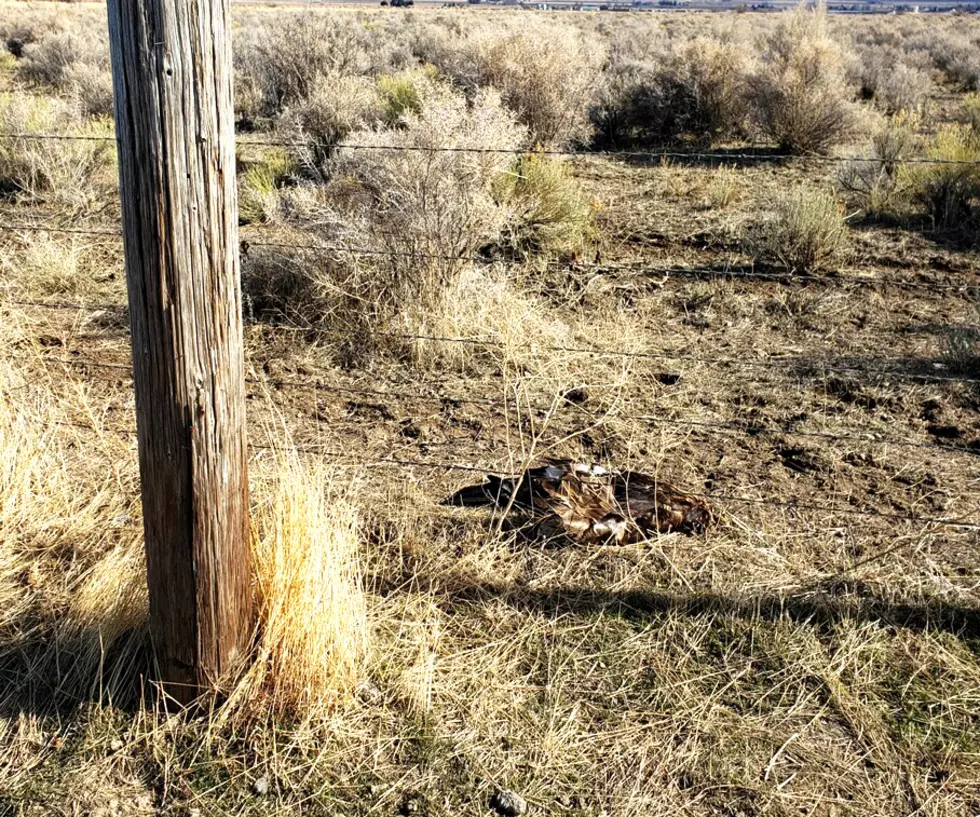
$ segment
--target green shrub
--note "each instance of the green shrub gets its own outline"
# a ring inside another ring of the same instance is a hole
[[[833,271],[845,254],[849,239],[840,204],[834,196],[820,190],[802,189],[779,200],[773,217],[760,226],[754,241],[754,252],[758,259],[768,263],[775,263],[792,273],[810,274],[822,271]]]
[[[273,223],[279,218],[280,196],[279,189],[283,181],[294,169],[292,159],[286,151],[280,148],[275,148],[266,152],[262,159],[247,166],[239,181],[239,218],[241,223]]]
[[[435,69],[429,66],[419,70],[408,71],[397,74],[383,74],[377,78],[377,88],[385,110],[385,121],[389,124],[396,124],[405,114],[417,114],[421,112],[422,100],[419,88],[420,81],[435,81],[437,73]]]
[[[503,242],[509,249],[519,255],[540,254],[568,257],[577,255],[596,235],[594,206],[570,172],[568,163],[550,158],[540,153],[531,153],[521,157],[512,169],[498,179],[496,186],[496,195],[515,215],[505,229]]]
[[[902,179],[909,185],[913,200],[922,207],[937,229],[971,229],[975,226],[980,196],[980,169],[976,163],[980,162],[980,137],[971,127],[948,125],[941,128],[932,139],[927,150],[928,158],[940,160],[935,164],[925,163],[903,166]]]

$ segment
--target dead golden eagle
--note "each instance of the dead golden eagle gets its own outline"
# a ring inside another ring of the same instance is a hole
[[[635,471],[608,470],[600,466],[565,460],[553,460],[539,467],[528,469],[519,477],[488,476],[483,484],[464,487],[446,499],[445,504],[461,506],[493,506],[520,514],[526,518],[535,536],[551,539],[560,537],[583,543],[629,543],[641,541],[656,533],[678,532],[695,533],[703,531],[715,520],[711,509],[702,498],[683,491],[668,483]]]

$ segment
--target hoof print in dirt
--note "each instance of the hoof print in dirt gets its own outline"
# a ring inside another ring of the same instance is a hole
[[[517,817],[526,813],[527,809],[527,803],[521,796],[514,792],[509,790],[499,790],[490,798],[490,806],[495,812],[503,817]]]

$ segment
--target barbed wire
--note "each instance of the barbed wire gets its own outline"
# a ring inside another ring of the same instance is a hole
[[[609,264],[553,261],[545,262],[548,269],[591,271],[596,274],[632,273],[638,275],[690,278],[715,278],[783,283],[820,283],[826,285],[873,287],[884,286],[953,292],[980,291],[980,283],[935,281],[916,281],[897,277],[874,278],[841,275],[823,276],[801,273],[775,273],[740,267],[721,269],[647,266],[628,262]],[[335,244],[272,242],[243,238],[241,242],[243,249],[264,248],[333,253],[337,255],[355,255],[381,257],[398,257],[491,265],[501,260],[466,254],[433,253],[413,250],[379,249]],[[122,238],[122,231],[98,229],[58,227],[39,224],[0,225],[0,232],[19,233],[36,232]]]
[[[856,516],[935,525],[980,531],[980,522],[969,518],[941,517],[878,511],[803,501],[745,497],[713,492],[686,491],[692,496],[717,502],[755,506],[776,507],[792,511],[811,511],[837,515]],[[502,470],[496,466],[467,464],[458,462],[410,459],[398,457],[384,458],[371,461],[344,460],[350,453],[332,450],[326,445],[297,444],[291,443],[285,446],[264,445],[249,443],[249,449],[261,451],[275,451],[292,450],[331,458],[330,466],[340,468],[369,468],[390,465],[402,467],[419,467],[431,469],[504,476],[515,476],[513,470]],[[86,429],[96,433],[113,433],[136,435],[136,430],[127,428],[112,428],[102,429],[78,423],[60,421],[55,424]]]
[[[749,437],[788,437],[845,442],[864,445],[892,447],[980,456],[980,447],[962,446],[939,442],[923,443],[912,440],[823,431],[804,431],[767,426],[750,421],[741,424],[692,419],[667,415],[607,413],[609,421],[637,422],[655,426],[682,426]],[[245,383],[273,389],[304,389],[312,391],[405,400],[442,405],[472,405],[490,409],[495,416],[504,417],[507,411],[500,408],[500,400],[441,393],[435,394],[378,389],[275,378],[259,378],[250,376],[245,378]],[[77,358],[64,359],[40,354],[39,359],[46,363],[123,372],[132,377],[132,368],[127,364],[105,363]],[[555,412],[560,405],[577,412],[592,422],[601,418],[562,396],[559,402],[548,405],[534,404],[523,407],[530,411],[540,413]]]
[[[732,366],[793,373],[794,368],[798,374],[812,370],[826,373],[863,375],[883,379],[894,379],[928,383],[954,383],[972,385],[980,384],[979,378],[902,371],[894,368],[876,368],[828,363],[820,360],[769,357],[764,359],[698,356],[681,351],[637,351],[605,348],[552,345],[536,345],[532,343],[510,344],[490,339],[456,337],[429,334],[400,332],[363,328],[356,332],[343,332],[336,330],[320,330],[312,327],[288,327],[292,331],[314,331],[320,336],[349,341],[365,336],[378,337],[407,341],[421,341],[437,343],[449,343],[498,349],[519,348],[559,354],[580,354],[601,357],[671,361],[705,365]],[[96,306],[72,305],[62,302],[50,307],[60,309],[124,310],[125,306],[116,304]],[[44,306],[43,302],[34,302],[11,299],[7,303],[24,306]]]
[[[594,150],[531,148],[491,148],[472,146],[449,146],[355,143],[341,143],[329,145],[334,150],[350,150],[406,152],[560,156],[567,157],[598,157],[664,159],[705,159],[722,162],[749,161],[756,162],[771,161],[775,162],[804,161],[823,163],[870,163],[895,166],[920,164],[937,165],[980,165],[980,161],[975,160],[928,157],[887,158],[872,156],[848,156],[770,152],[765,147],[757,152],[743,148],[732,151],[685,151],[673,149],[598,149]],[[19,140],[91,141],[116,142],[116,136],[110,136],[17,132],[0,133],[0,139]],[[318,144],[314,141],[271,139],[235,139],[238,146],[309,148]]]

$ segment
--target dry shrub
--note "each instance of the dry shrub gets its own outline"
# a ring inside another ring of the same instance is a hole
[[[76,63],[67,72],[70,93],[77,103],[83,116],[108,117],[114,113],[114,92],[111,72],[108,67],[103,68],[85,63]]]
[[[965,123],[980,139],[980,93],[971,93],[964,98],[963,103],[963,110]]]
[[[924,114],[930,95],[936,89],[928,73],[919,68],[900,61],[888,71],[879,76],[875,92],[875,98],[887,113],[893,114],[903,111]]]
[[[70,32],[51,33],[39,42],[23,47],[23,57],[17,65],[16,71],[19,78],[31,84],[58,92],[76,101],[84,115],[108,116],[112,113],[113,99],[108,47],[105,37],[83,35]]]
[[[703,36],[673,46],[655,65],[633,65],[631,81],[619,78],[620,90],[609,102],[597,109],[603,136],[632,143],[662,143],[689,138],[706,145],[743,134],[747,110],[747,89],[748,61],[745,48],[739,43],[720,41]]]
[[[292,148],[299,164],[311,171],[318,172],[329,157],[334,146],[353,131],[374,126],[384,118],[384,103],[375,82],[368,77],[332,74],[318,76],[314,79],[308,95],[286,109],[277,124],[277,130],[289,141],[303,146]]]
[[[481,246],[497,238],[508,214],[493,198],[493,183],[509,166],[513,158],[506,152],[521,147],[526,132],[501,105],[495,91],[480,91],[470,106],[463,96],[439,84],[425,84],[422,90],[422,112],[404,114],[400,128],[356,132],[349,137],[352,144],[390,146],[396,149],[345,149],[342,142],[329,166],[333,202],[320,217],[333,243],[353,249],[349,262],[340,265],[341,279],[323,283],[335,302],[338,290],[347,294],[342,312],[377,327],[412,329],[425,316],[442,312],[463,268]],[[427,149],[473,147],[486,153]],[[369,250],[368,256],[357,253],[358,248]]]
[[[980,49],[975,41],[970,38],[968,34],[961,32],[934,32],[928,41],[928,49],[937,67],[944,72],[950,81],[966,90],[972,91],[980,89]]]
[[[550,158],[540,153],[533,153],[521,157],[510,171],[500,177],[496,186],[496,195],[514,214],[506,225],[504,243],[509,250],[521,256],[540,254],[575,257],[596,237],[595,216],[596,208],[571,174],[568,163]]]
[[[859,67],[856,73],[862,97],[872,100],[876,106],[888,114],[907,113],[924,114],[930,97],[936,90],[931,74],[931,67],[922,61],[928,57],[916,60],[897,47],[879,47],[863,52],[856,60]]]
[[[868,215],[875,216],[895,215],[908,197],[908,180],[905,174],[903,161],[916,155],[918,151],[918,140],[915,133],[919,122],[918,117],[907,115],[903,112],[886,120],[872,135],[868,160],[856,159],[842,164],[838,176],[840,186],[851,195]]]
[[[358,513],[351,500],[351,483],[320,470],[305,468],[295,452],[280,455],[271,483],[262,489],[267,498],[255,511],[252,545],[259,624],[258,660],[245,681],[250,697],[264,689],[278,711],[318,713],[352,692],[369,643],[366,600],[361,576]]]
[[[86,141],[58,140],[0,139],[0,190],[25,201],[42,201],[73,205],[88,202],[98,195],[98,185],[110,183],[109,175],[115,168],[114,142],[93,140]],[[80,123],[74,110],[59,100],[17,93],[0,95],[0,131],[8,133],[56,133],[72,136],[112,137],[112,124],[104,121]]]
[[[845,255],[849,238],[840,203],[833,195],[816,189],[803,189],[779,199],[774,215],[761,226],[754,238],[754,252],[759,259],[769,263],[776,263],[791,273],[808,274],[824,271],[836,271],[836,267]]]
[[[504,102],[529,129],[533,141],[545,147],[562,148],[588,141],[592,134],[589,112],[604,57],[603,51],[593,40],[570,26],[528,21],[521,32],[487,28],[458,44],[446,42],[444,37],[423,49],[423,58],[435,65],[443,74],[472,95],[478,87],[491,86],[499,91]]]
[[[854,127],[855,115],[846,84],[840,46],[827,34],[826,6],[819,5],[812,12],[801,6],[786,20],[781,21],[765,41],[762,67],[750,80],[753,114],[757,127],[765,134],[777,142],[781,149],[795,153],[822,152],[845,139]]]
[[[285,108],[309,99],[323,77],[374,75],[402,67],[407,57],[394,42],[377,32],[359,14],[314,12],[293,15],[287,14],[249,25],[235,43],[234,59],[238,94],[235,107],[242,119],[253,119],[259,115],[276,116]],[[331,93],[321,87],[320,93]]]
[[[423,87],[435,81],[435,72],[428,69],[415,69],[394,74],[383,74],[375,79],[367,77],[336,74],[320,76],[314,80],[309,96],[286,109],[277,123],[277,129],[289,142],[301,145],[292,148],[298,164],[316,177],[323,176],[325,162],[330,158],[337,143],[354,131],[384,126],[397,127],[405,114],[420,114],[422,106]]]
[[[595,45],[570,28],[554,26],[546,32],[514,34],[489,45],[483,55],[483,77],[485,82],[499,90],[505,103],[517,113],[521,121],[528,126],[533,140],[546,147],[560,148],[588,141],[591,136],[588,109],[601,64],[602,53]]]

